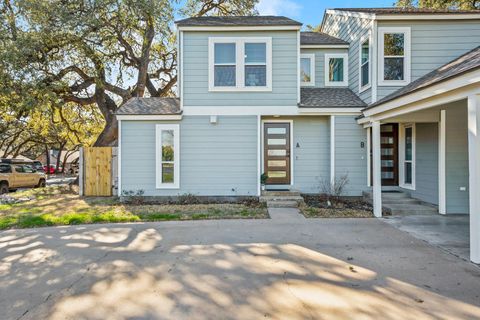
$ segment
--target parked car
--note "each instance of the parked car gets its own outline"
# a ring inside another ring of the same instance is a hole
[[[43,169],[45,173],[50,174],[55,174],[56,170],[56,169],[54,165],[50,165],[50,167],[44,166]]]
[[[19,188],[45,187],[46,183],[46,177],[44,173],[36,171],[32,166],[32,163],[18,162],[10,159],[6,160],[2,159],[0,162],[0,194],[8,193],[10,191],[14,191]]]
[[[34,161],[33,161],[32,165],[33,169],[35,169],[37,171],[44,171],[43,167],[44,167],[42,163],[40,161],[36,160]]]

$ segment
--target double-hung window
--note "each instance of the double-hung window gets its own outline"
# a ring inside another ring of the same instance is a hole
[[[325,86],[348,86],[348,53],[339,53],[337,54],[325,54]]]
[[[379,29],[379,38],[380,42],[379,53],[379,60],[380,64],[379,69],[379,85],[389,86],[390,85],[395,86],[408,84],[410,81],[410,28],[406,27],[384,27]]]
[[[415,155],[416,151],[415,140],[415,124],[408,124],[406,125],[401,125],[400,130],[400,186],[406,188],[411,189],[415,189]]]
[[[272,81],[272,49],[271,38],[265,37],[253,37],[249,38],[239,37],[230,38],[224,37],[211,37],[209,40],[209,91],[271,91]]]
[[[370,87],[370,55],[371,57],[370,50],[370,34],[368,37],[360,41],[359,54],[359,75],[360,73],[359,82],[360,82],[359,86],[360,92],[364,91]]]
[[[180,152],[179,124],[158,124],[156,127],[156,187],[160,189],[175,189],[179,188],[180,159],[179,150]]]
[[[302,86],[314,86],[315,84],[315,54],[301,54],[300,59],[300,81]]]

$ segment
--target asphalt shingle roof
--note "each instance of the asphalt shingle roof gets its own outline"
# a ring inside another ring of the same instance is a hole
[[[479,46],[456,59],[438,68],[398,90],[369,106],[367,109],[380,105],[387,102],[414,92],[450,79],[475,69],[480,68],[480,46]]]
[[[130,99],[122,106],[117,110],[116,114],[119,115],[174,115],[181,114],[180,103],[180,99],[176,98],[162,98],[158,97],[144,98],[135,97]]]
[[[419,8],[413,8],[391,7],[387,7],[383,8],[336,8],[332,10],[366,13],[376,14],[378,15],[385,14],[389,15],[400,14],[479,14],[480,10],[465,10],[443,9]]]
[[[177,21],[175,22],[179,26],[301,26],[302,23],[283,16],[204,16],[200,17],[192,17]]]
[[[329,35],[321,32],[301,32],[301,45],[348,45],[349,43],[343,40]]]
[[[313,108],[317,107],[321,108],[344,107],[365,107],[366,105],[354,92],[347,88],[301,88],[301,100],[299,107],[309,108]]]

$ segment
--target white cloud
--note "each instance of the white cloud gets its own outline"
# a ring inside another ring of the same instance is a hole
[[[300,14],[301,6],[293,1],[289,0],[260,0],[256,7],[260,15],[283,15],[293,17],[298,17]]]

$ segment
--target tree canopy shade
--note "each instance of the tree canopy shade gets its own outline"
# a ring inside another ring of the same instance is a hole
[[[73,105],[90,111],[94,108],[101,114],[105,122],[105,126],[95,145],[108,145],[113,143],[117,136],[117,124],[114,114],[118,107],[132,97],[164,97],[173,95],[177,81],[174,18],[176,14],[184,16],[221,15],[243,15],[255,13],[256,0],[185,0],[178,3],[174,0],[79,0],[75,1],[53,0],[1,0],[0,9],[0,80],[8,80],[0,92],[0,99],[8,100],[10,111],[18,119],[28,117],[32,111],[42,107],[46,110],[64,110]]]
[[[471,10],[480,9],[480,0],[397,0],[396,6],[401,7],[417,7],[421,8],[442,9],[452,9]]]

